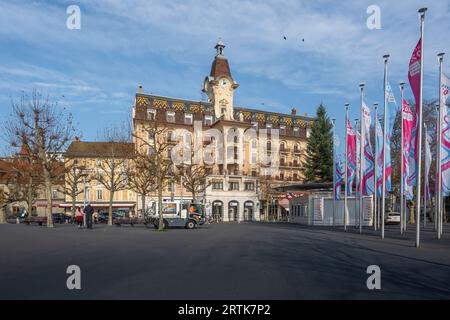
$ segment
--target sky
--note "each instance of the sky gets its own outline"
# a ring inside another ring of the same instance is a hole
[[[279,112],[290,113],[291,107],[296,107],[298,114],[314,115],[317,107],[321,102],[325,105],[331,118],[336,118],[337,134],[344,137],[344,103],[350,103],[350,116],[352,120],[359,117],[359,82],[366,82],[365,99],[369,106],[383,101],[383,54],[390,54],[389,67],[389,81],[399,101],[398,82],[406,80],[410,56],[420,36],[418,8],[427,7],[424,43],[424,99],[436,99],[438,94],[438,73],[437,52],[447,52],[443,70],[450,74],[450,0],[419,1],[415,0],[302,1],[288,0],[265,1],[233,0],[222,1],[182,0],[160,1],[152,0],[44,1],[0,0],[0,117],[4,120],[11,113],[11,100],[18,100],[22,91],[29,93],[34,89],[39,90],[73,114],[83,140],[96,140],[104,127],[121,123],[131,115],[131,109],[138,86],[142,84],[144,92],[194,100],[202,100],[201,88],[203,80],[209,72],[215,53],[214,47],[219,37],[226,44],[225,53],[229,61],[233,77],[240,85],[234,96],[235,105]],[[71,5],[79,6],[81,14],[80,30],[69,30],[66,24],[69,14],[65,11]],[[381,29],[369,29],[367,8],[373,4],[380,8]],[[408,85],[405,91],[406,98],[413,98]],[[0,140],[0,147],[5,149],[5,142]]]

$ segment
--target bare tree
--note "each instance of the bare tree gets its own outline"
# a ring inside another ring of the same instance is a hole
[[[66,168],[65,175],[65,184],[64,193],[71,198],[72,205],[71,208],[72,217],[76,216],[75,215],[76,207],[76,197],[85,191],[81,188],[78,188],[80,184],[91,181],[91,176],[88,172],[86,166],[80,165],[76,159],[67,159],[65,167]]]
[[[173,163],[169,151],[172,144],[170,140],[167,136],[168,132],[168,128],[161,124],[158,127],[158,123],[155,121],[142,125],[140,132],[134,132],[133,135],[137,142],[137,148],[147,152],[151,165],[149,169],[153,174],[155,179],[158,196],[159,228],[160,231],[164,230],[164,225],[162,209],[163,189],[168,183],[170,174],[173,168]]]
[[[52,188],[55,183],[60,182],[64,172],[61,165],[60,156],[67,147],[72,138],[75,131],[71,114],[67,114],[64,109],[58,107],[57,102],[51,102],[48,97],[45,98],[35,90],[32,94],[30,99],[25,93],[18,102],[12,101],[12,116],[6,124],[6,128],[9,135],[9,140],[12,147],[18,147],[25,136],[34,162],[39,166],[42,172],[43,183],[47,202],[46,213],[48,227],[53,227],[52,212]]]
[[[273,190],[274,180],[271,175],[270,172],[266,172],[266,168],[261,167],[259,171],[259,176],[258,178],[259,182],[259,186],[260,198],[265,201],[266,205],[266,207],[264,211],[264,218],[267,222],[269,219],[269,205],[270,195],[272,194]]]
[[[208,181],[207,177],[209,176],[209,167],[202,163],[198,163],[198,164],[194,162],[194,151],[192,147],[190,149],[190,158],[189,163],[179,166],[179,171],[178,175],[183,175],[183,186],[186,190],[192,194],[193,202],[196,204],[197,196],[205,192],[206,189],[211,185],[211,181]]]
[[[0,187],[0,224],[5,224],[7,219],[6,218],[6,208],[7,202],[4,187]]]
[[[141,196],[142,213],[144,216],[146,204],[145,206],[146,196],[148,195],[156,190],[156,181],[154,173],[154,158],[150,157],[144,152],[138,152],[136,156],[133,161],[128,167],[127,173],[128,179],[128,184],[129,188]]]
[[[130,154],[126,154],[127,150],[129,149],[127,145],[123,143],[110,142],[109,151],[105,158],[98,160],[95,175],[93,178],[103,185],[109,192],[109,210],[108,225],[113,225],[113,206],[114,196],[116,192],[126,189],[128,182],[127,172],[128,164],[128,160],[133,156]]]
[[[1,161],[0,165],[0,178],[2,185],[1,189],[2,197],[1,207],[5,209],[7,205],[22,202],[26,202],[28,211],[30,217],[32,213],[32,207],[38,193],[38,189],[40,185],[38,177],[39,169],[34,167],[22,157],[19,158],[16,157],[10,158],[5,161]]]

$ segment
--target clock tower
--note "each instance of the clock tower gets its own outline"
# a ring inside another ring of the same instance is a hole
[[[216,55],[212,65],[210,75],[204,79],[203,91],[207,94],[209,102],[211,102],[214,106],[215,115],[217,119],[233,120],[233,98],[234,90],[239,86],[232,78],[228,61],[223,52],[225,47],[224,43],[220,39],[215,47],[216,51]]]

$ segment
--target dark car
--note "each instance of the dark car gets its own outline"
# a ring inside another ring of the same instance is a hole
[[[109,216],[108,212],[102,212],[98,214],[97,218],[97,222],[100,223],[107,223],[109,218]],[[123,218],[127,217],[127,216],[126,212],[122,211],[113,211],[113,221],[117,218]]]
[[[66,222],[67,220],[68,222],[68,217],[63,213],[55,213],[51,215],[53,216],[52,217],[53,223],[59,223],[61,224]]]

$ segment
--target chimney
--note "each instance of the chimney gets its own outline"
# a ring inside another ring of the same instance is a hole
[[[139,85],[137,93],[142,93],[143,89],[142,85]]]
[[[308,117],[308,113],[306,111],[304,114],[305,117]]]
[[[296,116],[297,112],[296,108],[294,106],[291,110],[291,114],[292,116]]]

